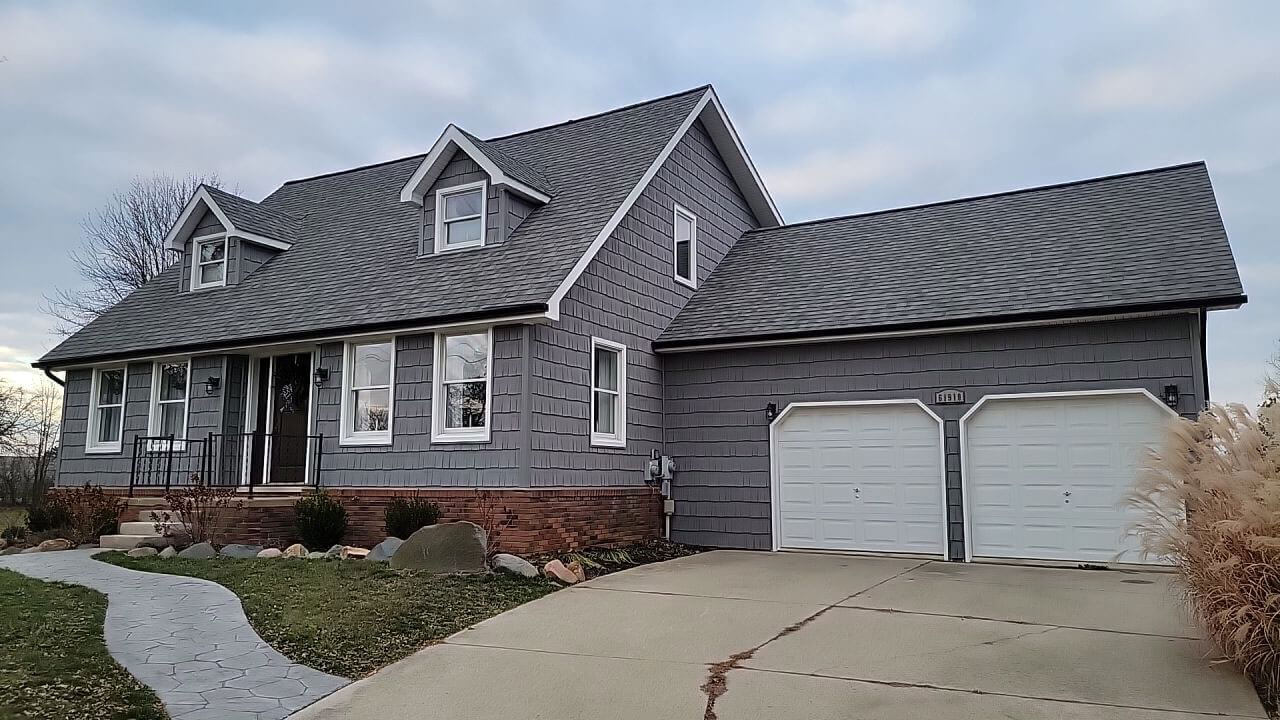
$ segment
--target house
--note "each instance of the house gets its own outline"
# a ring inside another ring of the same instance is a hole
[[[376,539],[386,499],[413,489],[440,502],[449,517],[470,517],[496,502],[512,519],[503,544],[519,551],[634,540],[659,533],[666,486],[672,539],[717,547],[818,549],[1091,562],[1140,561],[1124,534],[1127,512],[1116,504],[1134,478],[1139,450],[1155,441],[1168,417],[1195,414],[1209,399],[1204,337],[1208,313],[1246,302],[1205,166],[1197,163],[986,196],[785,225],[713,89],[702,88],[527,132],[483,140],[451,124],[424,154],[286,183],[259,203],[206,187],[196,192],[167,238],[182,260],[48,353],[36,366],[67,373],[60,482],[109,485],[145,504],[165,487],[203,480],[244,491],[242,534],[280,538],[289,533],[289,505],[299,489],[320,484],[348,503],[357,540]]]

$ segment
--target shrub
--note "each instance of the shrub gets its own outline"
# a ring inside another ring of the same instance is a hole
[[[70,525],[70,519],[66,507],[53,496],[46,498],[38,504],[28,509],[26,524],[26,528],[32,532],[43,532],[51,530],[65,528]]]
[[[7,527],[0,531],[0,538],[10,543],[17,543],[23,541],[27,534],[27,528],[24,526],[15,525]]]
[[[1280,407],[1263,407],[1256,418],[1242,405],[1210,408],[1195,421],[1179,420],[1172,425],[1161,449],[1152,453],[1130,502],[1145,514],[1134,529],[1147,553],[1173,562],[1179,585],[1196,620],[1224,656],[1238,664],[1253,680],[1265,702],[1280,700],[1280,443],[1275,433],[1280,427]]]
[[[126,507],[126,500],[121,497],[107,494],[102,488],[88,483],[80,487],[62,490],[46,497],[45,504],[61,505],[65,510],[68,521],[69,534],[68,539],[77,544],[93,541],[101,535],[114,531],[117,526],[119,515]]]
[[[347,513],[342,503],[319,488],[313,492],[302,497],[294,504],[296,528],[303,544],[313,549],[325,549],[339,542],[345,534],[347,527]]]
[[[414,532],[423,527],[437,523],[440,515],[440,506],[416,494],[409,497],[396,497],[391,500],[385,511],[385,530],[389,536],[406,539]]]
[[[215,488],[202,484],[167,491],[164,498],[170,510],[158,513],[158,521],[155,525],[156,533],[171,534],[165,524],[173,520],[185,524],[192,543],[218,543],[225,528],[223,517],[228,509],[243,509],[244,503],[238,497],[235,488]]]

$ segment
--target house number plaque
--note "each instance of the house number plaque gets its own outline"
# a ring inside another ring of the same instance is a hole
[[[964,391],[956,389],[940,390],[935,393],[934,404],[961,404],[965,402],[965,395]]]

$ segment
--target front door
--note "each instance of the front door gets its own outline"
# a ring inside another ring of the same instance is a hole
[[[250,474],[252,483],[289,484],[304,484],[307,480],[307,467],[310,450],[310,414],[312,359],[311,353],[293,353],[261,358],[257,361],[257,378]]]

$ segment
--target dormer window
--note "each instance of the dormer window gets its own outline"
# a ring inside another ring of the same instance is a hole
[[[220,287],[226,285],[227,265],[227,242],[225,234],[193,239],[192,291],[214,287]]]
[[[438,190],[435,217],[435,251],[439,252],[485,245],[486,182],[480,182]]]

